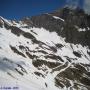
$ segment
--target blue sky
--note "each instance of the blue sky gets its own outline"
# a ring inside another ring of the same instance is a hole
[[[4,17],[4,18],[11,19],[19,19],[23,17],[28,16],[38,15],[38,14],[51,12],[59,8],[64,6],[64,4],[65,6],[67,2],[72,4],[72,1],[76,2],[75,1],[75,0],[0,0],[0,15]],[[83,6],[83,0],[76,0],[79,4],[81,6]]]

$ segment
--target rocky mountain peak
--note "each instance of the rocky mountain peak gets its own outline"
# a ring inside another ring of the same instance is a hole
[[[57,32],[58,35],[62,35],[61,36],[66,38],[66,41],[72,43],[77,44],[81,44],[85,46],[90,46],[89,40],[90,40],[89,36],[90,32],[90,23],[89,25],[90,20],[89,18],[90,16],[86,14],[85,13],[82,9],[78,8],[74,9],[71,9],[67,7],[60,9],[52,13],[44,14],[37,16],[31,17],[32,22],[33,22],[36,27],[42,27],[49,30],[50,32],[54,32],[53,31]],[[81,28],[82,30],[82,31],[80,30]]]
[[[41,14],[41,15],[30,17],[32,18],[25,18],[17,22],[18,21],[3,19],[5,18],[0,17],[0,85],[5,86],[3,85],[12,86],[14,85],[22,90],[84,90],[90,90],[90,29],[89,24],[90,16],[86,14],[85,14],[83,10],[79,9],[72,10],[68,8],[64,8],[51,13]]]

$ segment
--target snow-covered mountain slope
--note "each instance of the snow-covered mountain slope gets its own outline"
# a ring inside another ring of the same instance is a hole
[[[53,15],[53,14],[45,14],[45,16],[40,16],[42,21],[42,17],[47,17],[48,16],[47,22],[54,21],[50,23],[47,23],[47,25],[43,25],[43,23],[46,23],[46,21],[41,24],[37,25],[34,20],[32,16],[32,19],[26,18],[24,20],[18,21],[13,21],[7,20],[1,17],[0,18],[0,89],[4,90],[6,88],[11,88],[11,90],[17,89],[18,90],[90,90],[90,50],[88,45],[83,45],[83,43],[79,42],[78,43],[70,42],[66,41],[67,37],[59,35],[57,31],[53,30],[51,31],[50,31],[52,27],[45,27],[48,25],[53,25],[54,22],[54,28],[55,29],[55,25],[58,26],[55,22],[59,23],[60,29],[62,31],[66,27],[61,27],[60,25],[62,25],[66,23],[66,19]],[[79,28],[78,26],[74,28],[78,28],[77,32],[81,33],[85,33],[82,28]]]

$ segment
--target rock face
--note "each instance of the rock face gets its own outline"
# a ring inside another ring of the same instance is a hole
[[[90,25],[90,21],[89,17],[90,17],[89,15],[85,14],[83,10],[78,8],[74,10],[72,10],[66,7],[66,8],[61,9],[54,12],[54,13],[39,15],[41,16],[35,16],[31,18],[31,19],[36,26],[39,27],[43,27],[47,29],[51,32],[55,31],[59,35],[66,38],[66,42],[77,44],[79,44],[79,43],[85,46],[87,45],[90,46],[90,41],[89,43],[90,37],[89,38],[90,34],[90,30],[89,29]],[[53,16],[56,16],[60,18],[64,19],[64,21],[59,19],[54,19]],[[79,28],[84,29],[85,29],[84,33],[83,30],[81,32],[78,30]]]
[[[66,8],[61,9],[56,11],[52,13],[43,14],[38,16],[34,16],[30,18],[25,18],[20,21],[15,21],[7,20],[2,17],[0,17],[0,84],[3,90],[5,87],[12,86],[16,87],[21,90],[90,90],[90,16],[84,13],[84,11],[78,8],[74,10],[72,10],[66,7]]]

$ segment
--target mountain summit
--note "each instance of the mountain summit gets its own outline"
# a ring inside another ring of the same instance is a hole
[[[72,10],[70,8],[66,7],[61,9],[60,9],[52,13],[41,14],[41,15],[30,17],[32,18],[23,18],[23,19],[19,21],[3,19],[5,18],[1,17],[0,18],[0,88],[4,89],[6,88],[10,88],[12,89],[16,88],[20,90],[90,90],[90,15],[85,14],[85,12],[81,9],[77,8]]]

